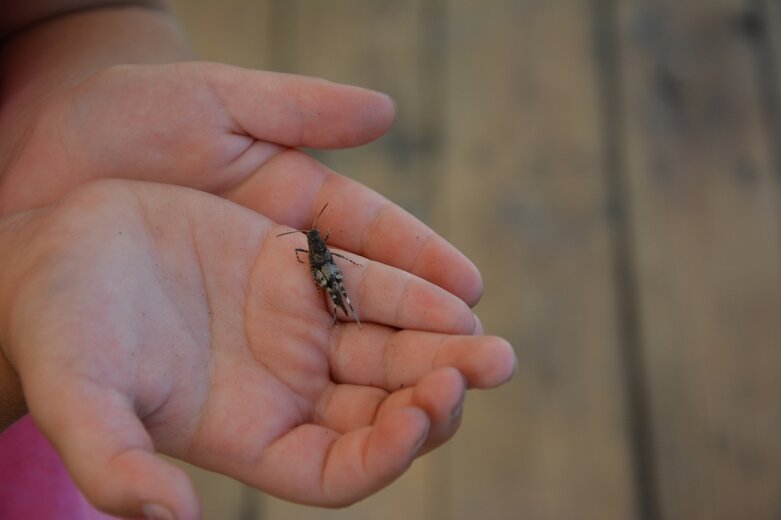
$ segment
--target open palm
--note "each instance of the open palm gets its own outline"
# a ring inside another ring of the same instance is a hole
[[[226,197],[283,224],[298,228],[311,224],[312,213],[329,201],[334,245],[411,272],[440,286],[474,306],[481,294],[482,284],[478,271],[463,255],[416,219],[368,188],[331,171],[295,148],[340,148],[363,144],[381,136],[393,122],[395,110],[392,101],[380,93],[306,77],[243,69],[215,63],[190,62],[159,65],[116,66],[99,71],[78,84],[56,92],[27,112],[0,118],[0,129],[18,140],[1,143],[11,160],[0,178],[0,215],[53,203],[85,181],[104,178],[134,179],[186,186]]]
[[[239,479],[277,496],[313,504],[342,505],[362,498],[400,475],[416,454],[446,441],[457,429],[465,386],[490,387],[503,383],[512,373],[515,358],[504,340],[472,335],[479,327],[462,299],[412,274],[366,258],[354,257],[362,266],[343,265],[347,290],[365,325],[362,329],[349,322],[331,327],[331,313],[316,290],[307,266],[296,262],[293,249],[304,246],[303,235],[275,236],[290,229],[224,199],[189,189],[145,182],[101,181],[74,191],[56,206],[25,215],[23,225],[35,231],[15,259],[22,268],[5,303],[9,356],[20,374],[31,413],[56,446],[84,493],[99,506],[116,514],[137,515],[143,502],[161,503],[182,518],[194,518],[198,506],[187,478],[178,470],[154,456],[155,449]],[[346,227],[336,211],[322,215],[323,226]],[[351,225],[367,229],[375,213],[370,212]],[[296,221],[311,221],[314,212],[302,205]]]

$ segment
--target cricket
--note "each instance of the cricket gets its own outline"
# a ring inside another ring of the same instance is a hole
[[[354,317],[360,330],[362,327],[358,314],[354,309],[350,301],[343,283],[343,273],[332,257],[338,257],[359,266],[361,265],[342,255],[329,250],[326,244],[330,236],[330,230],[327,230],[324,240],[316,226],[319,219],[329,204],[327,202],[314,219],[311,229],[291,231],[279,234],[277,237],[301,232],[306,235],[309,249],[295,248],[295,255],[299,263],[305,263],[299,257],[299,253],[307,253],[309,257],[309,265],[314,279],[318,287],[326,290],[334,306],[333,311],[332,328],[337,322],[337,308],[342,310],[345,316],[349,318],[348,306]]]

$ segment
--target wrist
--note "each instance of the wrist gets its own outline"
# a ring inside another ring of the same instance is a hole
[[[23,416],[27,412],[27,408],[20,380],[18,374],[13,368],[10,363],[2,352],[2,345],[0,345],[0,432],[2,432]]]
[[[13,364],[10,352],[12,337],[10,326],[10,313],[16,282],[20,277],[20,269],[25,263],[22,259],[23,249],[25,241],[22,237],[26,235],[32,213],[26,212],[13,215],[0,219],[0,268],[0,433],[5,429],[23,416],[27,412],[27,408],[19,375]]]
[[[78,83],[99,70],[113,65],[162,63],[192,59],[192,52],[180,25],[168,11],[141,5],[108,6],[82,10],[52,17],[31,25],[16,33],[2,44],[2,59],[0,63],[3,99],[3,110],[14,105],[17,97],[41,99],[54,90],[66,88]]]
[[[115,65],[164,63],[192,59],[192,52],[178,23],[172,15],[165,10],[140,6],[119,6],[85,10],[54,17],[28,27],[16,33],[2,44],[0,58],[0,181],[20,144],[41,110],[52,97],[77,85],[101,70]]]

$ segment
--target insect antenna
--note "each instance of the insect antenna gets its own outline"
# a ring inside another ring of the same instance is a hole
[[[279,237],[285,235],[296,233],[302,233],[306,234],[307,231],[305,230],[296,230],[292,231],[286,232],[276,235],[276,237]]]
[[[312,225],[312,229],[316,229],[316,225],[320,217],[323,213],[327,207],[329,203],[326,203],[318,214],[314,220]]]
[[[326,203],[318,214],[315,218],[312,225],[312,229],[316,229],[316,225],[320,217],[328,206],[328,203]],[[296,231],[291,231],[283,233],[276,235],[276,237],[278,237],[299,232],[306,234],[310,230],[294,230]]]

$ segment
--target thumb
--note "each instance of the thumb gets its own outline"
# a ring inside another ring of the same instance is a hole
[[[290,147],[339,148],[361,145],[374,140],[384,134],[393,123],[395,116],[395,105],[387,95],[358,87],[334,83],[321,79],[295,75],[251,70],[214,63],[194,63],[192,72],[210,87],[220,105],[240,129],[256,139]]]
[[[192,519],[199,518],[199,505],[189,477],[180,469],[164,461],[155,455],[152,441],[133,409],[129,399],[116,390],[94,382],[72,377],[63,376],[48,381],[37,389],[35,384],[28,394],[28,403],[32,414],[40,428],[56,448],[80,490],[95,507],[110,514],[127,517]],[[52,395],[57,395],[56,403],[52,402]]]

